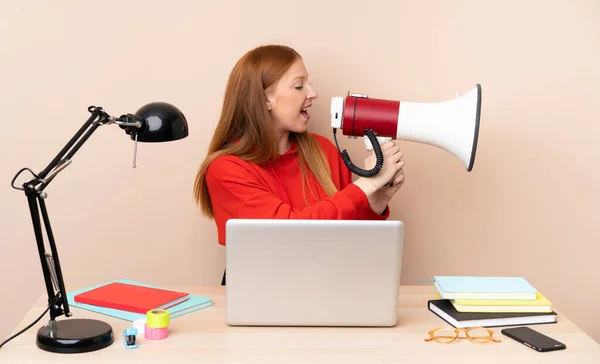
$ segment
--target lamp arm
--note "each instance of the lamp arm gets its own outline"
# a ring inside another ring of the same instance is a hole
[[[101,107],[89,106],[88,111],[92,114],[89,118],[54,158],[37,176],[28,168],[21,169],[13,179],[11,184],[13,188],[24,191],[27,198],[34,232],[47,293],[50,316],[50,328],[54,327],[56,318],[64,314],[67,318],[72,315],[69,306],[60,262],[45,202],[47,194],[43,191],[56,176],[61,171],[69,165],[74,155],[91,136],[99,126],[112,123],[132,129],[138,128],[142,125],[139,121],[121,120],[108,115]],[[23,183],[21,188],[15,186],[15,180],[26,169],[34,176],[30,181]],[[42,222],[45,229],[51,254],[47,254],[42,229]]]
[[[81,136],[79,140],[65,156],[61,159],[58,162],[46,177],[41,179],[38,175],[39,185],[37,188],[38,191],[43,191],[48,185],[56,176],[58,173],[71,164],[72,158],[73,156],[89,138],[102,123],[101,121],[94,121],[88,131],[82,136]]]
[[[90,126],[100,116],[108,117],[101,107],[89,106],[88,111],[92,114],[89,118],[69,141],[61,150],[42,172],[41,172],[36,176],[40,181],[44,179],[56,166],[60,164],[63,158],[76,142],[80,139],[83,134]],[[81,143],[81,144],[86,141],[84,139]],[[85,139],[90,138],[88,135]],[[71,154],[71,158],[74,153]]]
[[[51,322],[64,313],[68,318],[71,314],[66,296],[66,291],[57,250],[49,220],[47,211],[42,193],[34,189],[27,189],[25,193],[27,197],[35,236],[41,265],[48,297],[48,301]],[[52,254],[47,254],[44,242],[44,238],[42,232],[40,213],[45,226],[46,231],[50,248]]]

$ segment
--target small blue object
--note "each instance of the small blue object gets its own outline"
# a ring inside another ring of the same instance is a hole
[[[136,342],[137,328],[126,328],[123,332],[124,339],[124,343],[126,348],[129,349],[137,348],[139,346]]]

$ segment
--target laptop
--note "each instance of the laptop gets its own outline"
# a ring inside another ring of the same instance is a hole
[[[226,323],[233,326],[396,326],[398,314],[398,299],[401,271],[404,225],[399,221],[332,220],[229,219],[226,225]]]

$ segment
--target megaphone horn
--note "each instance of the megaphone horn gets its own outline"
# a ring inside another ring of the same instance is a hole
[[[451,100],[438,102],[415,102],[374,99],[362,94],[350,94],[345,97],[331,97],[331,121],[335,142],[337,147],[336,130],[341,129],[343,135],[350,137],[364,136],[367,149],[373,149],[377,157],[377,164],[372,170],[365,170],[353,165],[346,150],[340,152],[348,168],[354,173],[363,177],[370,177],[379,173],[383,164],[383,157],[379,145],[390,140],[404,140],[427,144],[438,147],[452,154],[460,160],[470,173],[474,165],[479,129],[481,106],[481,87],[478,83],[472,90]]]

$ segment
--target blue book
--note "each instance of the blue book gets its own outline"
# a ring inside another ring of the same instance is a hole
[[[434,284],[441,296],[446,299],[486,300],[535,300],[537,291],[527,280],[522,277],[488,277],[466,276],[434,276]]]
[[[67,293],[67,299],[70,306],[76,307],[132,322],[138,319],[147,317],[143,314],[115,309],[79,303],[74,301],[74,296],[105,285],[110,283],[117,282],[140,286],[160,288],[155,286],[123,279],[104,283],[79,290]],[[189,299],[179,304],[168,309],[171,319],[184,315],[188,313],[202,309],[213,305],[212,299],[205,297],[190,294]]]

